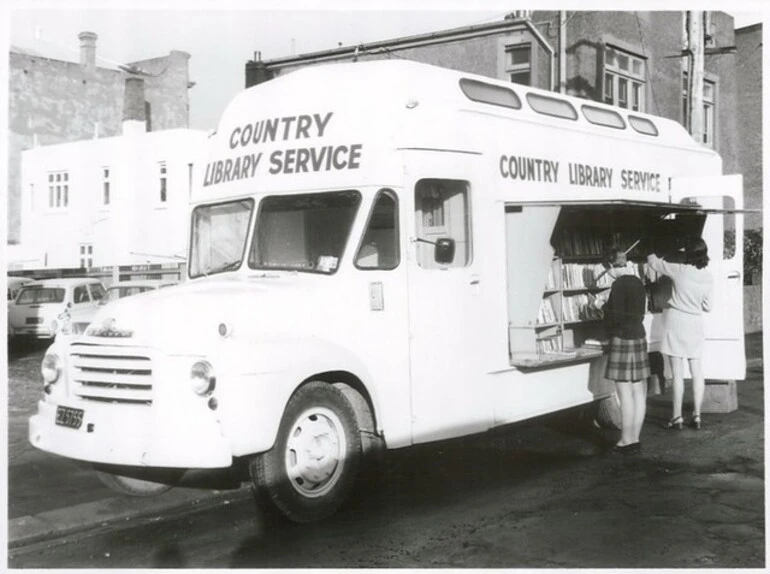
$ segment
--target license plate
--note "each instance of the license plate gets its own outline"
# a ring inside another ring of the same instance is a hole
[[[79,429],[83,421],[84,411],[85,410],[62,406],[57,406],[56,417],[55,423],[58,425],[68,427],[68,428]]]

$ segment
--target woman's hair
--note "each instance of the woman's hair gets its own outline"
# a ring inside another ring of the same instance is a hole
[[[688,240],[685,246],[685,262],[699,269],[705,268],[708,264],[709,260],[707,245],[703,239],[699,237],[695,237]]]
[[[604,257],[605,265],[610,268],[615,267],[624,267],[627,263],[626,255],[623,249],[619,247],[611,247],[605,250]]]

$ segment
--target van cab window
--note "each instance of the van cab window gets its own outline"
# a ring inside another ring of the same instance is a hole
[[[431,269],[468,266],[472,258],[470,199],[468,182],[457,180],[424,179],[417,182],[415,189],[415,210],[417,263],[420,267]],[[452,263],[438,263],[435,258],[436,251],[435,241],[444,238],[449,238],[455,242],[455,254]]]
[[[256,226],[248,261],[250,268],[273,270],[277,269],[329,274],[336,272],[342,257],[361,199],[360,193],[356,191],[340,191],[293,195],[269,196],[263,199],[258,210]]]
[[[239,268],[243,260],[254,202],[250,198],[217,204],[197,206],[193,212],[192,219],[192,232],[190,254],[190,277],[209,275]]]
[[[106,290],[104,288],[101,284],[90,284],[91,299],[94,301],[99,301],[104,298],[106,294]]]
[[[395,195],[390,191],[382,191],[375,201],[372,210],[364,235],[355,260],[356,267],[363,269],[394,269],[399,263],[399,254],[397,202]]]
[[[85,285],[74,287],[73,296],[73,301],[75,304],[86,303],[90,301],[86,284]]]

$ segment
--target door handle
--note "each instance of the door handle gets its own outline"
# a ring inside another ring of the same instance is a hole
[[[730,272],[727,276],[728,279],[738,279],[741,277],[741,273],[738,271],[733,271],[735,272]]]

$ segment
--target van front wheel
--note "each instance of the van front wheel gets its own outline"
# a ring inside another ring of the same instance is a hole
[[[360,434],[354,410],[342,392],[327,383],[311,382],[299,389],[289,401],[281,422],[275,444],[270,451],[253,457],[249,466],[253,484],[260,498],[266,499],[290,520],[302,523],[320,520],[334,513],[342,504],[354,484],[362,452]]]

